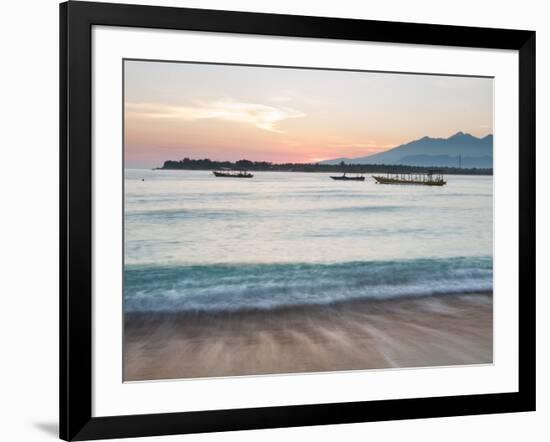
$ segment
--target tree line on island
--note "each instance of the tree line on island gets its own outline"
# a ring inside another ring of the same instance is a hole
[[[169,160],[165,161],[162,167],[156,168],[160,170],[202,170],[233,169],[255,171],[303,172],[331,172],[354,173],[420,173],[435,168],[428,166],[393,165],[375,164],[349,164],[343,161],[337,164],[307,163],[282,163],[278,164],[264,161],[252,161],[244,159],[233,162],[229,161],[213,161],[209,159],[195,159],[185,158],[181,160]],[[439,170],[446,174],[453,175],[493,175],[493,168],[469,168],[447,167],[435,167]]]

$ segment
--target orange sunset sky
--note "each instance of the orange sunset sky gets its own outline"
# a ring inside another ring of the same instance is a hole
[[[493,79],[484,78],[339,71],[125,60],[124,64],[125,150],[125,166],[130,168],[153,167],[161,166],[165,160],[178,160],[185,157],[235,161],[241,159],[277,162],[312,162],[341,157],[358,157],[377,153],[424,136],[447,137],[459,131],[484,136],[493,132]]]

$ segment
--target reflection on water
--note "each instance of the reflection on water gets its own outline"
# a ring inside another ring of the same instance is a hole
[[[126,170],[125,189],[125,264],[178,265],[225,263],[330,263],[358,261],[492,256],[492,176],[447,176],[448,185],[443,187],[377,185],[369,176],[365,182],[335,182],[327,174],[309,173],[256,172],[254,178],[245,180],[217,178],[207,171],[170,171]]]

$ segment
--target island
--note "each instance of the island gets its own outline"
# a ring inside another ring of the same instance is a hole
[[[162,166],[154,169],[157,170],[209,170],[228,169],[258,171],[283,172],[334,172],[357,173],[424,173],[434,168],[430,166],[426,166],[371,164],[361,164],[347,163],[343,160],[338,164],[306,163],[283,163],[279,164],[263,161],[252,161],[245,159],[239,160],[234,162],[230,161],[216,161],[208,159],[195,159],[185,158],[181,160],[166,160]],[[442,167],[440,166],[436,169],[447,175],[493,175],[493,168],[474,168]]]

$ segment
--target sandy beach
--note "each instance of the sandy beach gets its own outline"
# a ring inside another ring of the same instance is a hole
[[[127,313],[125,320],[125,350],[124,355],[125,381],[309,372],[457,365],[491,363],[493,358],[492,313],[492,294],[449,295],[379,301],[354,301],[322,306],[310,306],[227,313]]]

